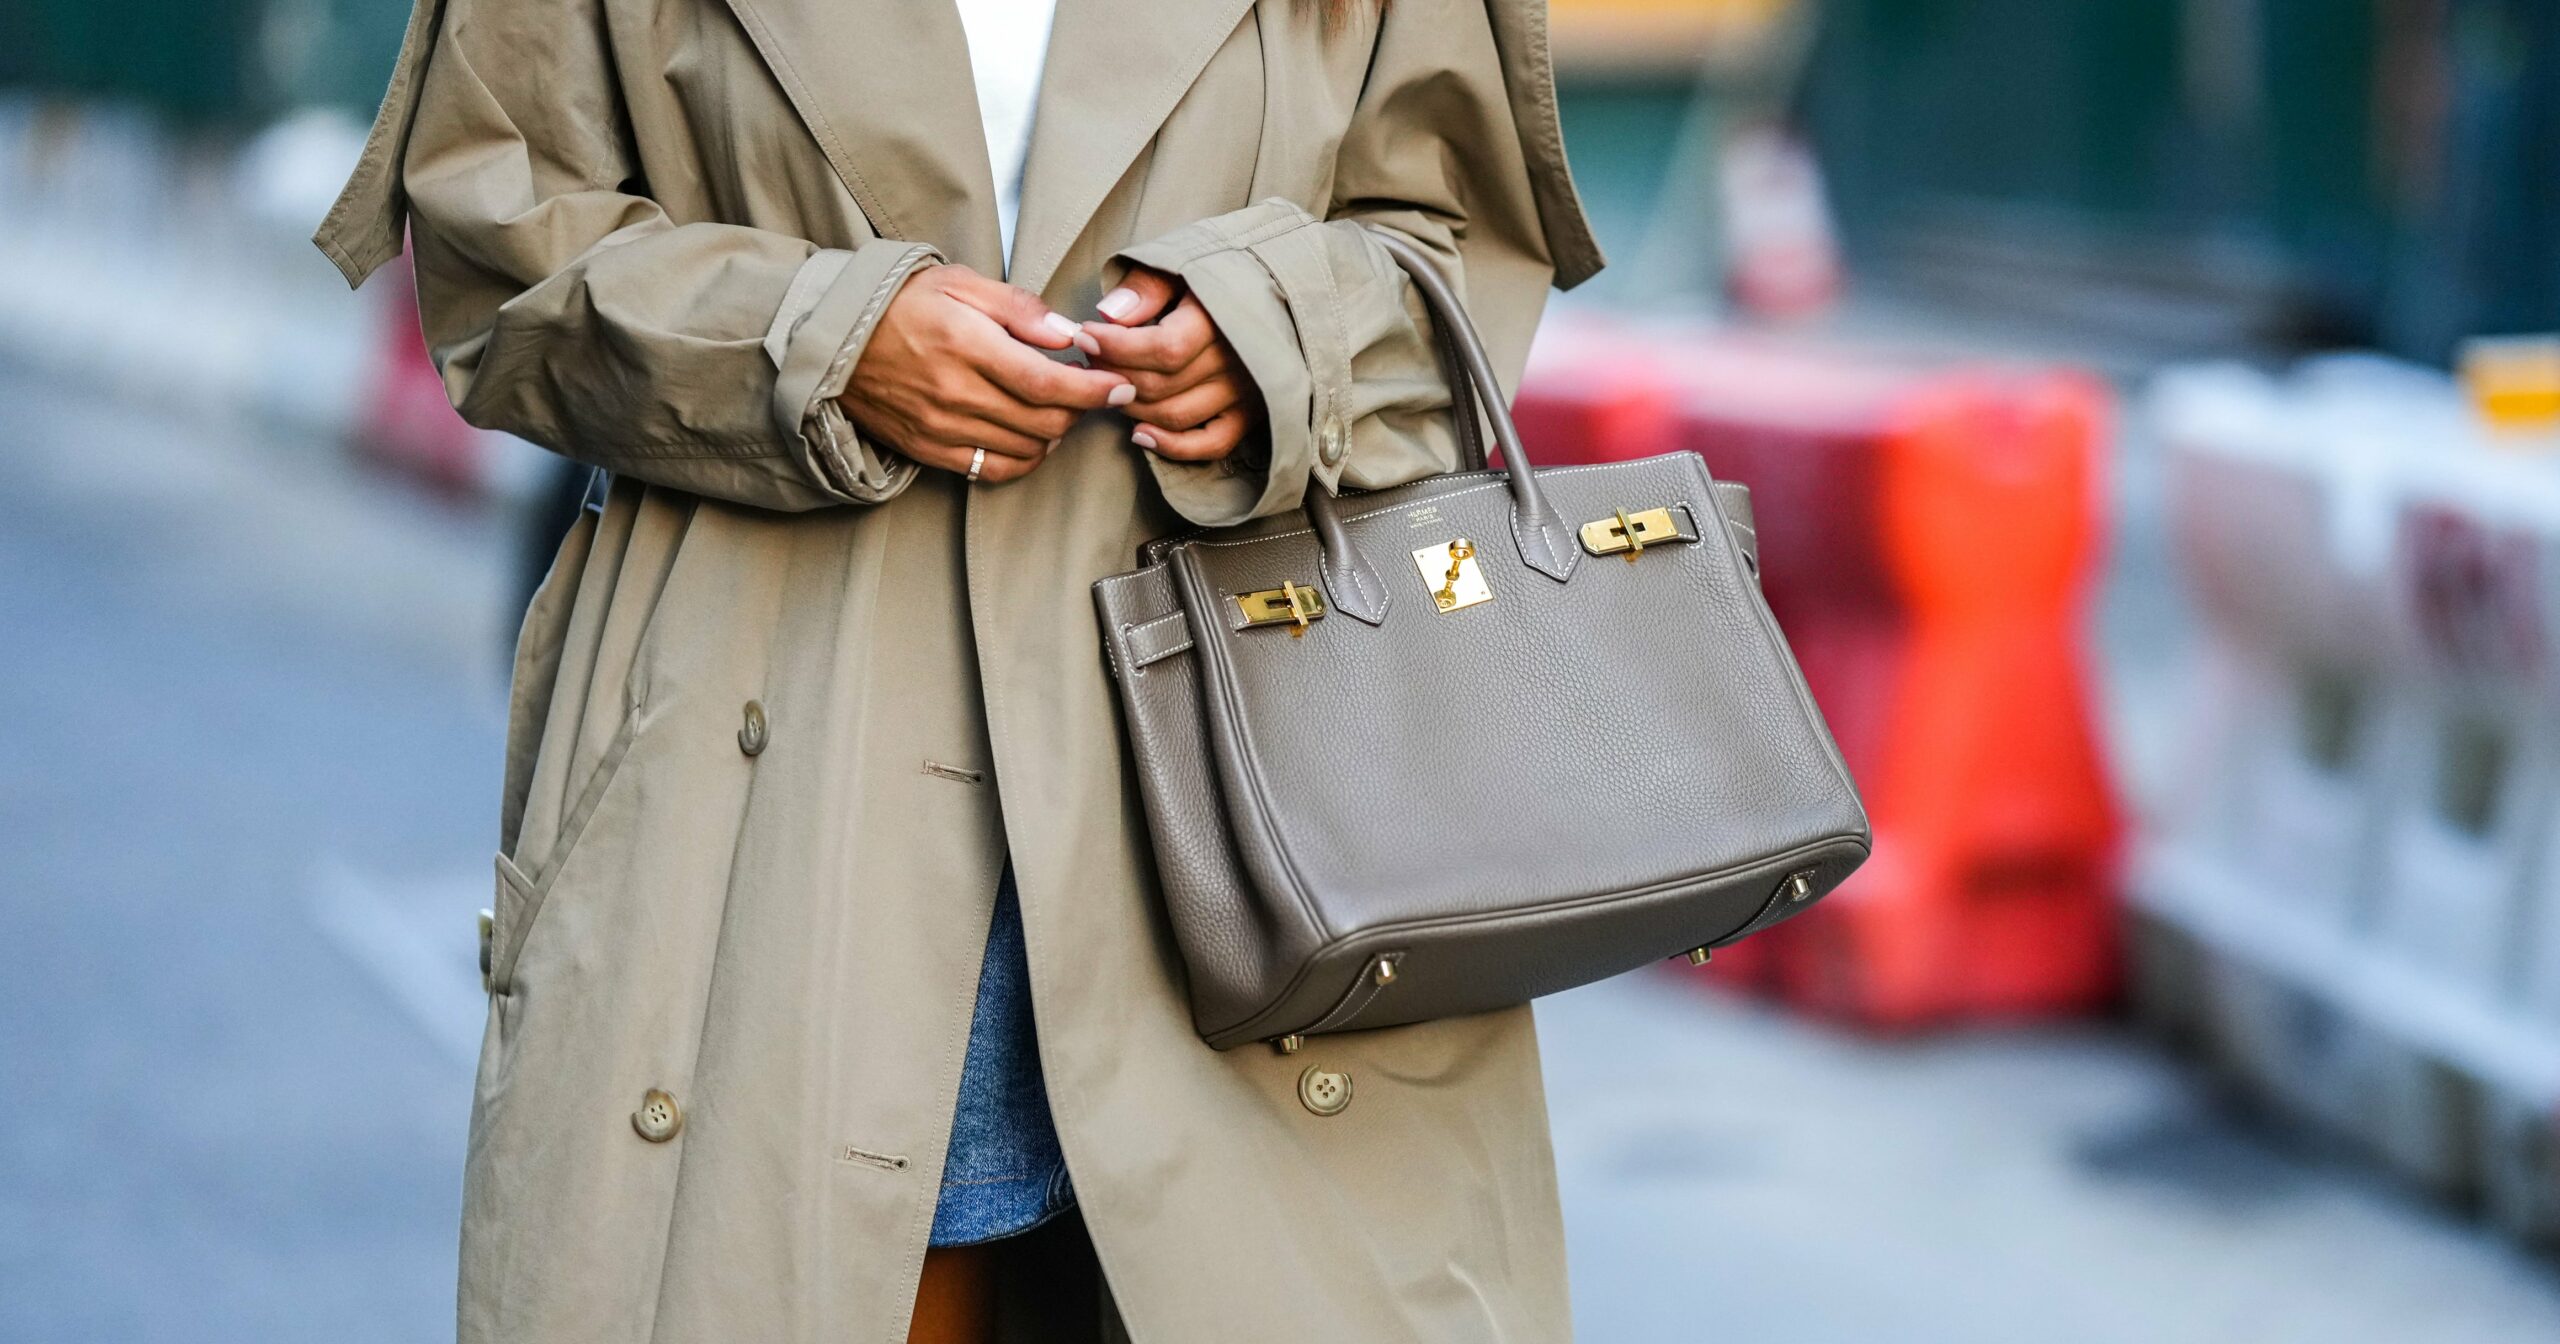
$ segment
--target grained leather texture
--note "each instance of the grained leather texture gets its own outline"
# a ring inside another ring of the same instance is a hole
[[[1713,480],[1694,453],[1529,473],[1488,377],[1473,386],[1509,470],[1466,472],[1314,504],[1307,514],[1151,542],[1137,570],[1094,588],[1173,932],[1186,964],[1195,1027],[1211,1045],[1392,1025],[1503,1007],[1751,933],[1807,908],[1863,863],[1872,842],[1863,806],[1756,584],[1756,544],[1747,492]],[[1443,613],[1411,553],[1466,538],[1492,600]],[[1581,551],[1581,524],[1652,508],[1670,508],[1679,532],[1630,560]],[[1287,583],[1321,587],[1328,613],[1305,628],[1243,625],[1234,597]],[[1466,331],[1434,298],[1443,330]]]
[[[1296,638],[1279,628],[1230,629],[1233,594],[1314,577],[1322,548],[1304,522],[1286,519],[1149,546],[1156,563],[1095,587],[1171,921],[1189,972],[1195,1026],[1219,1047],[1295,1033],[1381,1026],[1503,1006],[1741,935],[1812,905],[1776,896],[1790,875],[1808,871],[1817,897],[1846,877],[1868,852],[1866,816],[1752,580],[1747,496],[1686,455],[1540,473],[1560,511],[1585,521],[1657,505],[1720,521],[1691,540],[1650,546],[1635,562],[1593,556],[1561,586],[1499,547],[1478,551],[1494,600],[1439,614],[1417,569],[1405,569],[1391,618],[1378,626],[1327,616]],[[1507,527],[1511,499],[1502,473],[1469,473],[1340,500],[1343,529],[1365,551],[1383,556]],[[1401,954],[1396,977],[1348,1014],[1337,1015],[1386,953]]]
[[[1305,514],[1309,526],[1320,539],[1317,571],[1333,609],[1374,626],[1383,623],[1393,598],[1386,577],[1369,557],[1366,549],[1356,543],[1342,525],[1333,497],[1316,489],[1305,500]]]
[[[1195,1024],[1205,1036],[1241,1021],[1248,1010],[1273,998],[1272,984],[1289,981],[1322,935],[1291,907],[1270,905],[1247,887],[1213,779],[1205,722],[1200,712],[1198,664],[1189,652],[1140,662],[1132,648],[1143,650],[1167,617],[1188,628],[1192,623],[1172,597],[1170,572],[1159,565],[1095,585],[1106,650],[1121,694],[1125,729],[1148,823],[1167,915],[1185,964]]]
[[[1749,487],[1739,482],[1715,481],[1710,494],[1723,523],[1749,568],[1758,573],[1757,536]],[[1504,476],[1499,469],[1444,474],[1398,488],[1409,493],[1397,497],[1409,505],[1441,494]],[[1172,548],[1213,535],[1212,530],[1202,529],[1151,540],[1139,549],[1138,562],[1142,569],[1159,565]],[[1214,531],[1215,536],[1232,539],[1269,535],[1306,526],[1297,517],[1281,516]],[[1377,495],[1357,495],[1355,499],[1371,499]]]

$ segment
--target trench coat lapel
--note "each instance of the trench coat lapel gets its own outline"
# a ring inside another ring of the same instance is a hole
[[[1059,0],[1038,105],[1017,225],[1011,279],[1034,292],[1043,292],[1062,260],[1109,193],[1252,6],[1254,0]]]
[[[1004,269],[993,182],[963,26],[952,0],[727,0],[761,56],[878,233],[885,237],[934,242],[953,259],[998,276]],[[1217,9],[1233,8],[1233,0],[1218,0]]]

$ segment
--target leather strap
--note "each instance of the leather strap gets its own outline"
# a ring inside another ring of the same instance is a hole
[[[1476,403],[1472,378],[1467,375],[1463,358],[1451,333],[1436,318],[1433,323],[1433,342],[1446,383],[1450,390],[1462,471],[1485,471],[1489,465],[1481,413]]]
[[[1390,605],[1391,586],[1349,534],[1334,496],[1319,487],[1308,490],[1303,507],[1320,547],[1322,579],[1330,608],[1374,626],[1382,623]]]
[[[1512,496],[1511,520],[1515,543],[1524,564],[1560,582],[1567,580],[1582,557],[1574,529],[1553,509],[1529,464],[1478,332],[1434,262],[1402,235],[1371,225],[1368,232],[1411,278],[1432,319],[1435,343],[1451,388],[1453,417],[1463,465],[1470,470],[1487,468],[1486,426],[1501,453]],[[1303,507],[1323,552],[1323,577],[1332,609],[1371,625],[1382,624],[1391,604],[1392,586],[1350,537],[1331,493],[1316,487],[1307,492]]]
[[[1466,378],[1452,380],[1453,394],[1460,381],[1468,384],[1502,454],[1513,495],[1513,531],[1524,563],[1559,581],[1567,580],[1581,557],[1573,530],[1546,499],[1529,464],[1478,332],[1434,262],[1400,234],[1371,225],[1371,235],[1409,275],[1431,311],[1435,327],[1459,355]]]
[[[1165,658],[1188,650],[1193,647],[1187,616],[1179,609],[1131,627],[1124,632],[1127,663],[1134,668],[1142,668]]]

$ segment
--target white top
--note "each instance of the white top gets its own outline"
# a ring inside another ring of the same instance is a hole
[[[1022,179],[1057,0],[956,0],[966,36],[996,191],[1003,247],[1009,269],[1021,195]]]

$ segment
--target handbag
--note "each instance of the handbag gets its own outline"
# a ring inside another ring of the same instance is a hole
[[[1309,1035],[1404,1024],[1514,1005],[1687,952],[1691,960],[1808,908],[1869,854],[1871,830],[1849,774],[1760,593],[1747,493],[1714,480],[1695,453],[1532,470],[1477,333],[1432,262],[1404,238],[1373,230],[1426,298],[1466,470],[1339,498],[1314,487],[1298,514],[1161,539],[1141,549],[1141,568],[1095,584],[1098,617],[1196,1030],[1216,1049],[1263,1039],[1293,1051]],[[1487,427],[1503,466],[1486,469]]]

